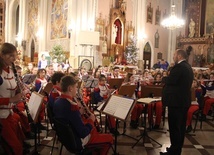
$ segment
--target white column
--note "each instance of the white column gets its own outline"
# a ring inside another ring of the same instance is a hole
[[[135,28],[135,34],[137,37],[137,46],[139,49],[138,54],[139,62],[140,60],[142,64],[143,56],[143,49],[145,42],[144,43],[145,39],[146,38],[144,38],[146,34],[145,33],[145,28],[146,18],[142,16],[146,16],[146,0],[136,0],[132,1],[132,2],[134,6],[133,9],[134,13],[133,11],[133,25]]]
[[[38,46],[39,44],[38,51],[39,52],[47,50],[46,46],[47,30],[47,26],[48,12],[47,14],[48,8],[48,1],[40,0],[39,9],[39,16],[38,31],[40,31],[39,34],[39,36],[37,36],[38,40]]]

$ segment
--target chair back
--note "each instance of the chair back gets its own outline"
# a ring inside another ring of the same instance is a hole
[[[65,123],[55,118],[53,118],[54,124],[56,130],[56,134],[57,134],[59,140],[62,144],[68,151],[72,153],[81,152],[82,148],[83,149],[81,145],[81,148],[78,144],[82,143],[81,142],[80,137],[79,139],[76,135],[75,137],[75,133],[72,128],[69,124],[65,124]]]

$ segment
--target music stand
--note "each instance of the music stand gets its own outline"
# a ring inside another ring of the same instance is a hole
[[[97,78],[91,78],[87,79],[87,81],[85,83],[84,87],[89,88],[93,88],[97,86],[99,81],[98,80]]]
[[[137,86],[138,85],[122,85],[119,89],[119,90],[118,94],[121,95],[126,96],[131,98],[133,95]]]
[[[158,85],[141,85],[141,91],[142,89],[141,98],[146,98],[148,97],[153,98],[157,98],[158,96],[158,98],[162,96],[162,86]],[[149,129],[152,130],[152,124],[153,126],[152,121],[152,116],[151,119],[149,121],[150,125],[149,123]],[[165,133],[167,133],[159,130],[154,130],[156,131]],[[153,114],[153,110],[151,107],[151,114]],[[164,118],[163,125],[164,127],[165,120]]]
[[[120,95],[113,95],[109,97],[109,98],[104,104],[101,109],[102,112],[115,118],[116,118],[116,129],[117,131],[118,124],[118,120],[126,121],[133,108],[135,104],[135,100],[132,98],[125,97]],[[115,143],[114,154],[116,155],[117,153],[117,134],[115,134]]]
[[[145,143],[145,139],[146,137],[150,139],[159,145],[162,146],[162,144],[161,144],[149,136],[147,132],[146,119],[146,111],[148,110],[148,106],[149,104],[153,104],[154,102],[162,100],[159,98],[152,98],[154,97],[158,97],[162,96],[162,86],[155,86],[141,85],[141,91],[142,89],[141,98],[137,100],[139,101],[137,102],[140,102],[145,105],[144,116],[144,130],[142,134],[141,134],[139,139],[137,141],[132,147],[133,149],[137,143],[143,138],[143,143]],[[152,120],[149,120],[150,123],[149,127],[151,131],[151,124]],[[151,109],[151,115],[152,113],[152,107]]]
[[[119,90],[118,94],[124,96],[126,96],[132,98],[132,97],[135,92],[135,88],[136,90],[137,85],[122,85],[119,89]],[[130,136],[125,134],[126,130],[126,122],[124,122],[123,133],[121,134],[136,140],[137,139]]]
[[[110,78],[108,82],[110,89],[119,89],[121,86],[124,80],[123,78],[111,78],[111,80]]]
[[[39,132],[38,122],[38,118],[41,107],[41,105],[43,101],[44,96],[34,91],[34,93],[33,91],[30,97],[30,101],[29,99],[28,105],[30,113],[31,116],[34,122],[33,121],[34,129],[34,135],[35,133],[34,142],[35,144],[34,145],[35,149],[34,147],[34,153],[32,154],[39,154],[37,150],[37,135]]]

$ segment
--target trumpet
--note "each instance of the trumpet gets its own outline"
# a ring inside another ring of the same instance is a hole
[[[16,82],[17,82],[18,90],[19,88],[20,93],[24,93],[23,92],[25,89],[25,87],[18,74],[17,73],[17,69],[16,71],[15,65],[16,64],[12,63],[12,69],[14,73]],[[23,97],[22,100],[24,104],[27,115],[27,117],[30,124],[31,122],[32,124],[33,120],[30,113],[28,106],[26,102],[25,97]]]

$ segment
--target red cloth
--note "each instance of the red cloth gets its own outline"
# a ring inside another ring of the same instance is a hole
[[[214,98],[212,98],[206,97],[205,99],[203,111],[203,114],[207,115],[209,111],[210,110],[211,110],[212,103],[213,105],[214,103]]]
[[[155,121],[155,125],[160,125],[161,121],[162,113],[162,103],[163,102],[159,101],[154,103],[148,104],[148,122],[152,123],[153,124],[154,124],[153,115],[151,112],[155,112],[156,116]],[[154,109],[151,109],[152,108]],[[153,122],[150,122],[151,121]]]
[[[0,121],[3,127],[2,130],[2,136],[10,146],[13,150],[15,154],[16,155],[22,155],[23,153],[23,148],[22,144],[24,139],[25,138],[23,133],[19,125],[19,123],[20,117],[16,114],[14,113],[13,115],[9,115],[6,119],[0,119]]]
[[[143,108],[144,108],[142,104],[135,104],[135,105],[132,111],[131,116],[131,120],[135,121],[139,118],[142,113]]]
[[[89,147],[91,143],[92,145],[95,144],[106,143],[110,143],[108,144],[106,144],[102,146],[102,148],[99,153],[101,155],[107,155],[108,153],[108,149],[109,151],[110,146],[109,144],[113,145],[111,144],[113,144],[113,139],[112,135],[108,134],[101,134],[97,133],[96,129],[94,127],[91,132],[91,137],[89,141],[86,146],[88,145]]]
[[[191,105],[189,109],[188,110],[187,117],[186,126],[190,126],[192,121],[192,117],[194,112],[199,109],[199,105]]]

